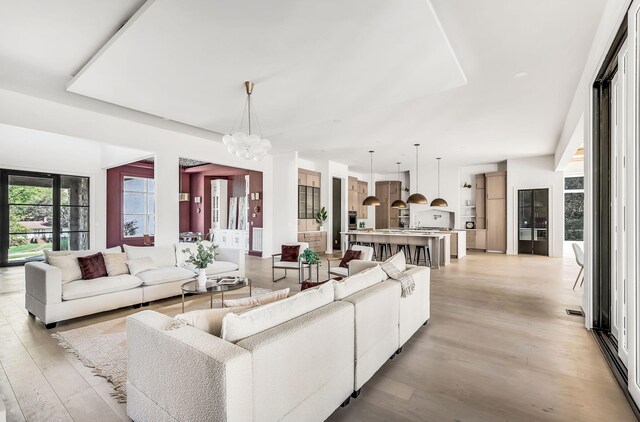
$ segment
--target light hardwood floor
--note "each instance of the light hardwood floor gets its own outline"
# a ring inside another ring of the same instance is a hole
[[[429,324],[418,331],[395,359],[388,361],[364,387],[361,395],[348,406],[335,411],[330,421],[511,421],[532,420],[631,421],[636,419],[608,369],[590,333],[584,329],[582,318],[567,316],[565,309],[580,306],[582,290],[570,290],[577,271],[574,259],[510,256],[474,253],[442,269],[432,271],[431,296],[432,316]],[[23,306],[22,268],[0,269],[0,395],[7,408],[8,420],[50,421],[57,420],[96,421],[127,420],[124,406],[110,397],[111,387],[104,379],[95,376],[72,355],[60,349],[42,324],[29,318]],[[256,286],[272,288],[270,261],[250,257],[247,263],[248,273]],[[56,330],[65,330],[125,316],[139,311],[128,308],[61,323]],[[277,288],[288,287],[299,291],[296,275],[292,272],[288,279],[278,282]],[[152,303],[151,309],[162,309],[179,302],[179,298]],[[190,309],[207,306],[205,299],[195,302]]]

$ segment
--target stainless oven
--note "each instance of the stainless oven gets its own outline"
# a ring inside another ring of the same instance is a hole
[[[348,214],[348,226],[349,230],[353,230],[357,229],[357,212],[355,211],[349,211]]]

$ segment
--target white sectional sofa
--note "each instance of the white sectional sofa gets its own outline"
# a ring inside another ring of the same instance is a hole
[[[153,311],[144,311],[129,317],[127,323],[128,353],[127,414],[135,421],[271,421],[321,421],[330,416],[338,406],[348,404],[350,398],[358,396],[362,387],[386,361],[400,351],[406,335],[410,336],[428,320],[430,271],[427,267],[409,268],[417,285],[414,294],[402,299],[400,283],[387,277],[377,264],[352,261],[350,265],[351,276],[339,282],[331,281],[312,290],[322,291],[325,301],[312,304],[302,312],[293,301],[306,302],[308,290],[287,299],[252,309],[243,314],[224,316],[222,334],[218,337],[190,326],[167,330],[174,319]],[[246,317],[248,326],[265,325],[238,336],[232,323]],[[258,318],[273,319],[276,314],[282,316],[271,325]]]
[[[150,257],[158,269],[145,271],[134,276],[129,274],[86,280],[79,280],[63,283],[60,269],[51,265],[47,262],[33,262],[25,264],[25,281],[26,287],[25,306],[29,313],[44,322],[48,328],[54,328],[57,322],[128,306],[140,306],[149,302],[181,294],[180,284],[195,278],[195,270],[185,262],[185,256],[181,251],[187,247],[193,248],[195,244],[185,244],[179,243],[173,246],[141,247],[124,246],[128,259]],[[215,262],[206,269],[208,275],[230,275],[245,276],[245,255],[243,249],[228,249],[218,248]],[[70,254],[77,257],[90,255],[100,251],[55,252],[55,254]],[[102,252],[106,253],[113,252],[113,248]]]

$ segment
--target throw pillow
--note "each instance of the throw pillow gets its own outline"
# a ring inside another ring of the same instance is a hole
[[[301,291],[319,286],[329,281],[330,280],[324,280],[326,281],[316,282],[303,281],[301,285]],[[334,281],[337,278],[333,278]]]
[[[407,271],[406,270],[406,258],[404,252],[405,251],[401,251],[386,260],[384,263],[388,263],[393,265],[401,272]]]
[[[100,252],[95,254],[83,257],[77,257],[78,264],[80,268],[83,280],[89,280],[108,276],[105,263],[103,255]]]
[[[300,245],[282,245],[281,250],[281,262],[298,262],[298,258],[300,254]]]
[[[108,276],[115,276],[125,274],[129,274],[129,269],[126,263],[126,253],[105,253],[103,252],[105,264]]]
[[[78,259],[72,255],[50,255],[48,258],[49,264],[60,269],[61,271],[61,280],[63,284],[73,281],[82,279],[82,274],[78,263]]]
[[[356,259],[360,259],[361,251],[359,251],[348,249],[345,253],[345,254],[340,262],[339,266],[344,268],[348,268],[348,265],[349,261]]]
[[[146,258],[132,259],[125,261],[129,269],[130,274],[134,276],[144,271],[153,270],[158,268],[150,257],[144,257]]]
[[[192,311],[176,315],[173,322],[164,329],[169,330],[179,328],[185,325],[188,325],[218,337],[220,337],[220,334],[222,326],[222,321],[225,316],[230,313],[240,313],[250,308],[250,306],[246,306],[242,307],[236,307],[209,309]]]
[[[224,307],[258,306],[262,305],[284,299],[288,297],[290,290],[289,288],[284,289],[265,294],[260,296],[236,299],[226,300],[224,302]]]

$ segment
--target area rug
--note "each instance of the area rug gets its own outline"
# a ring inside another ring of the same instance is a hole
[[[106,378],[113,386],[114,391],[112,395],[121,403],[126,403],[127,357],[126,326],[126,316],[116,319],[66,331],[57,332],[51,335],[57,340],[60,347],[72,353],[86,366],[92,369],[96,375]],[[193,296],[185,300],[186,311],[209,308],[209,299]],[[181,312],[181,302],[158,308],[151,308],[169,316],[174,316]],[[256,287],[252,287],[252,296],[259,296],[273,290]],[[220,304],[220,299],[214,299],[214,308]]]

